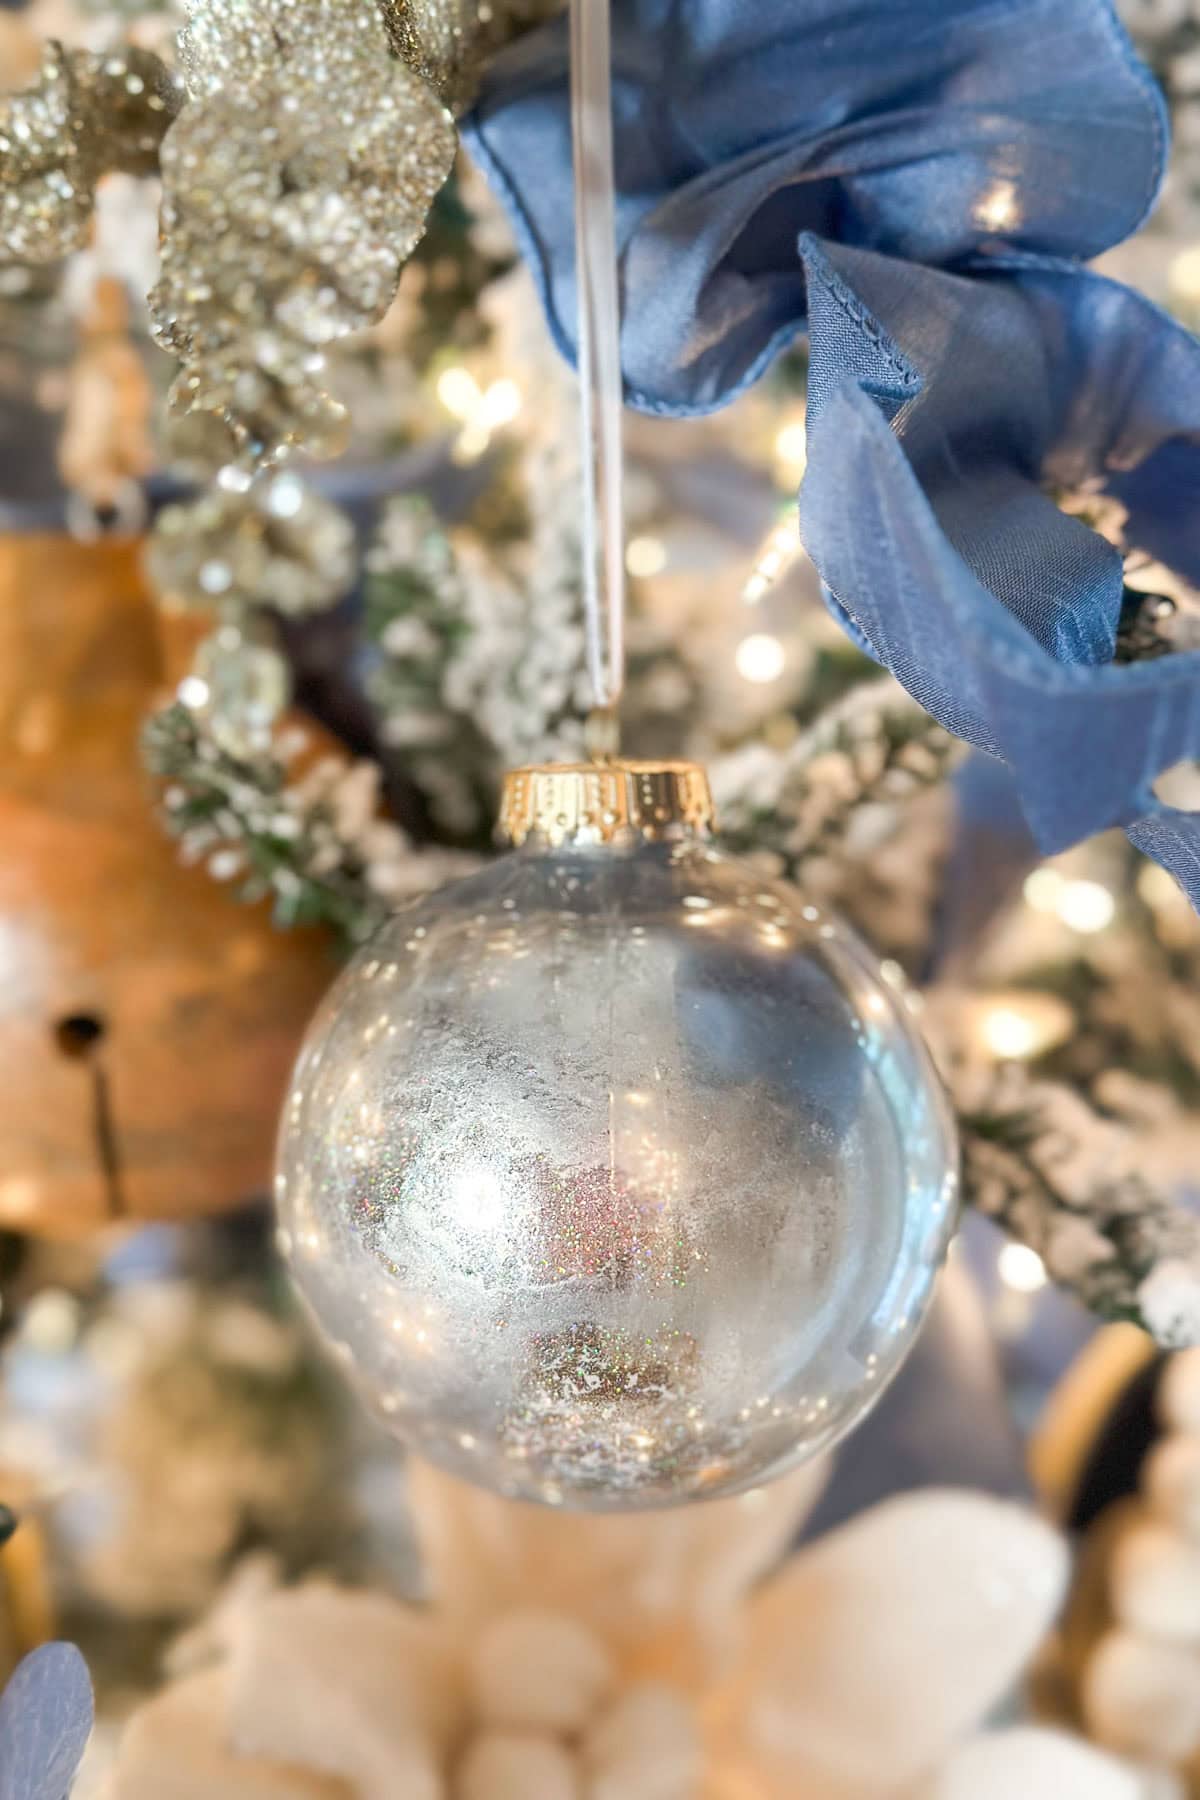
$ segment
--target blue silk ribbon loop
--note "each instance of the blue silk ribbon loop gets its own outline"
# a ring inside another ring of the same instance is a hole
[[[629,400],[643,409],[687,415],[726,405],[805,325],[805,288],[794,250],[801,232],[941,267],[997,250],[1089,258],[1136,230],[1153,203],[1165,164],[1166,124],[1158,92],[1105,0],[771,0],[612,0],[620,246],[625,307],[624,360]],[[566,21],[556,21],[518,40],[494,62],[465,130],[469,147],[506,200],[560,348],[573,357],[576,314]]]
[[[1030,258],[965,278],[809,240],[801,246],[809,280],[814,379],[810,402],[810,463],[801,497],[803,534],[833,601],[860,639],[932,713],[963,737],[1010,764],[1034,836],[1047,854],[1112,825],[1123,825],[1179,878],[1200,905],[1200,820],[1157,802],[1151,784],[1165,768],[1200,755],[1200,653],[1189,652],[1126,667],[1110,660],[1122,593],[1121,560],[1109,542],[1060,509],[1045,490],[1056,483],[1105,483],[1124,499],[1128,539],[1141,545],[1154,539],[1156,483],[1126,484],[1126,475],[1170,451],[1175,481],[1200,496],[1200,343],[1141,297],[1075,265]],[[1175,563],[1200,569],[1200,510],[1193,504],[1188,521],[1173,521]]]
[[[809,464],[800,506],[804,539],[844,625],[947,727],[1010,765],[1030,828],[1045,853],[1119,823],[1200,901],[1200,820],[1159,803],[1152,784],[1173,763],[1200,756],[1200,652],[1119,668],[1112,659],[1124,585],[1116,548],[1056,502],[1067,490],[1102,489],[1127,508],[1126,538],[1200,585],[1200,344],[1144,299],[1081,266],[1141,224],[1162,180],[1167,135],[1161,99],[1105,0],[664,0],[612,0],[624,374],[631,404],[677,417],[726,405],[801,331],[810,333]],[[566,36],[556,23],[526,36],[495,62],[468,127],[468,141],[509,207],[560,348],[572,356],[575,298]]]

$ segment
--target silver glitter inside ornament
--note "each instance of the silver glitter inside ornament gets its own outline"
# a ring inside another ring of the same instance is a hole
[[[507,825],[522,847],[483,871],[394,916],[337,981],[310,1031],[284,1112],[277,1183],[282,1240],[301,1291],[375,1406],[414,1449],[462,1477],[507,1494],[597,1511],[657,1507],[740,1491],[832,1445],[863,1416],[899,1368],[918,1331],[953,1226],[958,1177],[954,1126],[940,1085],[905,1005],[857,939],[790,888],[723,854],[707,837],[707,788],[700,770],[618,764],[579,770],[524,771],[509,779]]]

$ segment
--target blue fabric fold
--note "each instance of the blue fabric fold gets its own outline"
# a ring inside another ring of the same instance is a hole
[[[1186,484],[1200,497],[1200,342],[1132,291],[1070,264],[1015,260],[965,278],[807,239],[814,367],[823,373],[810,398],[810,465],[800,500],[805,539],[833,601],[865,644],[936,717],[1013,768],[1030,828],[1046,854],[1114,824],[1131,828],[1138,845],[1167,864],[1200,905],[1200,820],[1161,805],[1151,791],[1155,777],[1178,761],[1200,756],[1200,652],[1122,667],[1109,660],[1122,593],[1121,560],[1111,545],[1053,504],[1047,484],[1120,483],[1164,448],[1190,465]],[[1154,536],[1155,493],[1125,490],[1127,541],[1140,546]],[[907,396],[900,411],[878,397],[880,367],[891,380],[895,361],[907,370]],[[1200,561],[1200,510],[1193,502],[1189,523],[1173,524],[1190,562]]]
[[[1145,300],[1080,266],[1141,224],[1163,175],[1166,133],[1161,96],[1102,0],[612,0],[623,360],[630,403],[671,416],[704,412],[730,401],[802,330],[810,333],[809,468],[800,507],[804,539],[845,627],[951,730],[1009,764],[1034,837],[1046,853],[1115,824],[1177,875],[1200,906],[1200,819],[1160,804],[1154,778],[1178,761],[1200,756],[1200,655],[1184,654],[1126,668],[1112,662],[1123,588],[1119,551],[1056,504],[1055,492],[1097,485],[1127,507],[1126,544],[1148,550],[1200,586],[1200,344]],[[528,35],[495,62],[467,128],[468,142],[509,205],[560,348],[574,354],[575,292],[566,34],[561,22]]]
[[[1161,97],[1103,0],[679,0],[612,0],[619,242],[625,319],[623,353],[630,401],[642,409],[687,415],[727,404],[805,325],[805,289],[794,248],[802,231],[921,262],[950,265],[988,246],[1088,258],[1130,233],[1148,213],[1162,174],[1166,133]],[[576,315],[567,34],[564,20],[524,36],[495,61],[464,131],[469,146],[509,206],[560,349],[573,356]]]

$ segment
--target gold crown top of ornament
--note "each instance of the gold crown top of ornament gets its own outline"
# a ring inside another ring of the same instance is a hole
[[[653,841],[708,834],[714,826],[714,808],[707,775],[700,765],[686,761],[653,762],[609,759],[588,764],[547,765],[517,769],[505,777],[497,835],[517,848],[533,839],[556,847],[566,843],[616,843],[638,839]]]

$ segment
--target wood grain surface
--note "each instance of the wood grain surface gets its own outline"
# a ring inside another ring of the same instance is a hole
[[[278,933],[264,909],[244,907],[202,870],[184,868],[154,814],[154,798],[136,751],[140,723],[163,683],[163,646],[134,545],[80,545],[58,538],[0,538],[0,1224],[49,1235],[70,1235],[114,1217],[181,1218],[237,1204],[268,1187],[277,1109],[305,1022],[335,968],[328,940],[313,933]]]

